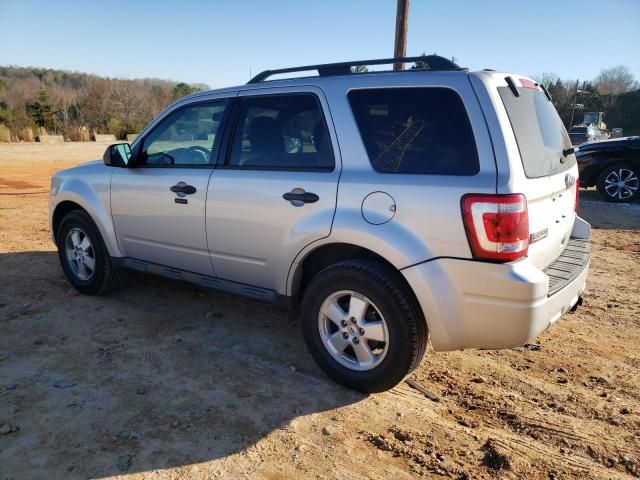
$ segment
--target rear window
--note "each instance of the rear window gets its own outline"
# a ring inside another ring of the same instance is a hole
[[[436,87],[423,88],[390,88],[353,90],[347,95],[371,164],[376,171],[386,173],[449,175],[473,175],[479,172],[479,162],[474,138],[469,120],[461,98],[451,89]]]
[[[529,178],[537,178],[553,175],[569,169],[575,164],[575,157],[571,155],[566,158],[562,155],[562,150],[571,148],[571,142],[564,126],[554,106],[540,90],[531,88],[518,88],[520,96],[516,97],[508,87],[498,87],[499,93],[507,112],[519,149],[525,174]]]

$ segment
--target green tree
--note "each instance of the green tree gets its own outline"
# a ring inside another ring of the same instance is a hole
[[[4,100],[0,99],[0,124],[9,125],[11,122],[11,110],[8,104]],[[0,97],[4,96],[4,92],[8,91],[8,84],[4,80],[0,79]]]
[[[613,128],[617,127],[623,129],[623,135],[640,135],[640,89],[630,92],[624,93],[616,97],[616,101],[613,107],[607,115],[605,120],[609,128]]]
[[[412,65],[410,69],[413,70],[425,70],[430,68],[427,62],[423,61],[417,61]],[[424,51],[420,56],[421,57],[425,57],[425,59],[427,55]]]
[[[7,103],[3,101],[0,101],[0,124],[9,125],[11,122],[12,114],[11,116],[11,111]]]
[[[196,87],[193,87],[185,83],[181,82],[176,85],[173,89],[173,99],[175,100],[182,97],[198,92],[200,90]]]
[[[36,125],[40,127],[43,127],[49,131],[55,131],[55,125],[54,118],[49,100],[49,95],[45,88],[41,87],[38,96],[38,100],[34,102],[29,102],[27,105],[27,112],[31,117]]]

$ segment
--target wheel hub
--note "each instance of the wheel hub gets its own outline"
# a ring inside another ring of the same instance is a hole
[[[89,280],[93,276],[95,269],[95,256],[92,244],[87,234],[81,228],[75,227],[70,229],[65,238],[65,249],[67,264],[74,276],[83,281]]]
[[[636,192],[640,186],[640,180],[634,171],[626,168],[620,168],[610,172],[605,179],[604,189],[611,198],[616,198],[620,200],[631,198]]]
[[[319,312],[318,327],[324,346],[334,359],[347,368],[360,371],[373,369],[382,362],[387,354],[389,338],[387,324],[380,311],[371,300],[365,296],[354,291],[339,291],[328,296],[323,303]]]

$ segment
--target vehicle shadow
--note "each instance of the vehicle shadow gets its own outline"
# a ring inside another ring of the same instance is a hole
[[[345,406],[365,398],[360,394],[338,386],[324,377],[308,355],[297,323],[268,305],[194,287],[174,281],[131,273],[119,290],[107,296],[93,297],[77,294],[63,278],[54,252],[0,253],[0,422],[20,429],[0,436],[0,462],[3,478],[93,478],[196,464],[243,452],[267,435],[286,436],[296,428],[295,418]],[[295,442],[284,442],[293,451]]]

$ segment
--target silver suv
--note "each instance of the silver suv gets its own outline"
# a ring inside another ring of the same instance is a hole
[[[110,145],[103,159],[60,172],[53,176],[50,200],[51,229],[64,273],[76,289],[87,294],[103,294],[114,288],[123,269],[144,271],[278,304],[300,316],[304,338],[314,359],[331,378],[348,387],[370,392],[392,388],[420,363],[429,337],[436,352],[468,348],[496,349],[512,347],[533,339],[581,301],[590,259],[590,225],[577,216],[578,188],[576,159],[569,138],[544,87],[523,76],[486,70],[470,72],[439,56],[320,65],[263,72],[246,85],[199,93],[178,100],[150,123],[132,144]],[[404,71],[355,73],[354,66],[417,61],[429,67]],[[275,75],[317,71],[317,76],[269,80]]]

